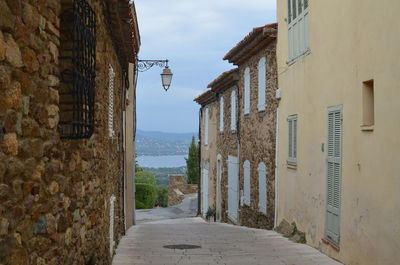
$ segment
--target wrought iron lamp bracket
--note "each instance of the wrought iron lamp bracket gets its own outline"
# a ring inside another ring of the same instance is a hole
[[[139,72],[144,72],[150,69],[154,66],[163,67],[168,67],[168,60],[138,60],[137,63],[137,68]]]

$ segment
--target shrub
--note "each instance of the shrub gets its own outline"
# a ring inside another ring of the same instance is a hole
[[[136,199],[136,208],[139,209],[150,209],[154,207],[156,200],[156,187],[153,185],[151,185],[143,183],[137,183],[136,186],[135,201]]]
[[[155,186],[156,185],[156,181],[154,176],[150,171],[142,170],[144,171],[137,172],[135,175],[135,182],[136,184],[140,183],[147,184]]]
[[[168,205],[168,188],[166,187],[161,186],[157,186],[156,189],[157,194],[156,199],[156,206],[167,207]]]

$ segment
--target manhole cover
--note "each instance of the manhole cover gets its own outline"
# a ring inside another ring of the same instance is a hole
[[[182,250],[189,249],[194,249],[201,248],[201,246],[196,245],[182,244],[179,244],[175,245],[165,245],[164,248],[171,249],[178,249]]]

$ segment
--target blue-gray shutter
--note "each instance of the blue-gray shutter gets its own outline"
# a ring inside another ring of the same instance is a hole
[[[204,135],[205,133],[204,139],[205,137],[204,141],[204,144],[207,145],[208,145],[208,130],[209,116],[209,112],[207,107],[205,110],[205,122]]]
[[[246,67],[244,74],[244,114],[249,114],[250,110],[250,68],[248,67]]]
[[[228,215],[232,221],[237,222],[238,214],[239,195],[238,192],[238,181],[239,177],[238,172],[239,167],[238,158],[232,156],[228,156]]]
[[[267,200],[266,195],[267,197],[266,186],[266,167],[264,163],[260,163],[258,167],[259,181],[259,211],[265,214],[267,213]]]
[[[208,171],[207,169],[203,169],[203,185],[202,190],[203,188],[203,215],[205,216],[208,210],[208,178],[209,176]]]
[[[231,96],[231,130],[234,131],[236,130],[236,92],[237,91],[233,90]]]
[[[297,115],[293,115],[288,117],[288,158],[287,163],[291,165],[296,165],[297,163]]]
[[[258,111],[262,111],[265,110],[266,106],[266,57],[263,57],[259,60],[258,67]]]
[[[302,0],[292,0],[288,2],[288,11],[291,15],[288,20],[288,51],[289,63],[292,63],[301,57],[309,52],[309,10],[308,1]]]
[[[327,132],[328,130],[327,141],[327,199],[326,222],[326,238],[334,243],[338,244],[340,236],[340,216],[341,194],[341,190],[342,150],[342,106],[328,108],[327,124]]]
[[[244,163],[243,167],[244,171],[244,202],[245,204],[250,206],[251,200],[250,202],[251,187],[250,189],[251,181],[251,175],[250,177],[251,172],[250,163],[247,159]]]
[[[223,132],[224,126],[224,103],[223,96],[221,96],[220,103],[220,132]]]

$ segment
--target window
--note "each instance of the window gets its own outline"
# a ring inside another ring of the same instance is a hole
[[[250,69],[248,66],[245,70],[244,75],[244,114],[249,114],[250,110]]]
[[[236,130],[236,92],[237,91],[233,90],[231,96],[231,130],[234,131]]]
[[[362,105],[363,113],[362,111],[363,118],[362,126],[373,126],[374,124],[374,80],[370,80],[370,81],[363,82],[362,101],[363,101]]]
[[[95,93],[96,61],[96,14],[86,0],[74,0],[73,6],[66,4],[62,6],[62,14],[60,18],[63,22],[60,26],[61,38],[66,41],[60,42],[60,61],[61,83],[59,88],[60,102],[60,120],[58,126],[61,138],[78,139],[90,138],[94,131],[94,115]]]
[[[220,132],[223,132],[224,126],[224,103],[223,96],[221,96],[220,101]]]
[[[108,116],[108,120],[109,136],[111,139],[114,135],[113,124],[113,108],[114,100],[113,102],[114,94],[114,82],[115,74],[112,65],[109,65],[109,101]]]
[[[204,143],[206,145],[208,145],[208,129],[209,115],[208,108],[206,108],[205,111],[205,121],[204,138],[205,136]]]
[[[308,0],[288,0],[288,28],[289,60],[289,64],[293,63],[301,57],[309,53],[309,11]]]
[[[290,165],[297,165],[297,116],[298,115],[288,116],[288,159],[287,163]]]
[[[267,209],[266,190],[266,167],[264,163],[260,163],[258,167],[259,181],[259,211],[265,214],[267,213]]]
[[[263,57],[259,60],[258,67],[258,111],[262,111],[265,110],[266,106],[266,97],[265,93],[266,89],[266,59],[267,58]]]
[[[244,163],[243,167],[244,171],[244,204],[246,204],[250,206],[250,189],[250,178],[251,180],[250,173],[250,163],[247,159]]]

